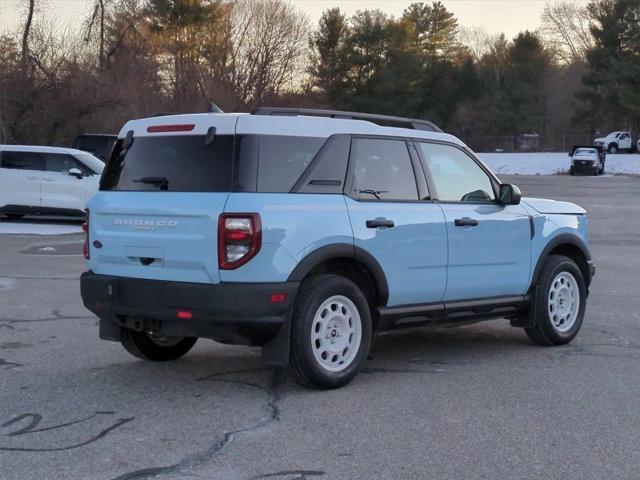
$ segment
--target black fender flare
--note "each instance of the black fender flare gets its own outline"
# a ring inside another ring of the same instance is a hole
[[[573,234],[565,233],[553,238],[544,248],[538,258],[538,260],[532,276],[531,285],[532,286],[536,284],[545,261],[552,250],[562,245],[570,245],[576,247],[584,256],[589,266],[592,260],[589,248],[583,240],[578,236]],[[588,268],[585,280],[587,287],[590,285],[592,276],[591,272],[591,268]]]
[[[375,283],[377,296],[379,300],[380,306],[386,306],[389,296],[389,292],[387,280],[384,271],[376,259],[368,252],[362,248],[352,244],[342,243],[337,243],[324,246],[313,251],[307,255],[301,260],[288,277],[287,281],[292,282],[300,282],[318,265],[328,260],[343,258],[353,259],[363,264],[371,274]]]

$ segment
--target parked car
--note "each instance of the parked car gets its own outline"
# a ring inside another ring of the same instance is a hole
[[[609,153],[615,154],[621,151],[631,151],[632,147],[632,143],[631,134],[626,131],[617,131],[609,134],[605,137],[597,138],[594,141],[594,146],[600,147]]]
[[[376,332],[421,325],[468,322],[506,317],[539,345],[559,345],[571,342],[581,327],[594,266],[589,252],[586,211],[572,203],[540,199],[522,199],[517,187],[501,182],[460,140],[427,121],[354,113],[317,110],[260,108],[252,114],[207,114],[171,116],[130,121],[123,127],[96,194],[88,204],[85,249],[89,270],[81,276],[81,293],[84,304],[100,318],[100,338],[119,342],[135,357],[158,361],[175,360],[190,351],[199,336],[225,343],[261,346],[266,363],[288,367],[294,378],[303,385],[325,388],[344,386],[363,367]]]
[[[117,138],[117,135],[103,134],[80,134],[73,139],[72,148],[89,152],[90,153],[104,161],[109,157],[112,148]]]
[[[577,173],[588,173],[592,175],[599,175],[604,173],[605,168],[606,154],[601,147],[575,145],[569,155],[571,158],[570,175],[573,175]]]
[[[100,175],[105,163],[88,153],[73,149],[41,146],[0,145],[0,212],[11,218],[20,218],[27,214],[83,215],[86,202],[98,189]]]

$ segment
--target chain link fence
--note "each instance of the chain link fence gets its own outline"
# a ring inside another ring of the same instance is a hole
[[[573,145],[592,145],[594,137],[588,134],[578,135],[546,135],[524,134],[523,135],[505,136],[486,136],[462,137],[461,139],[473,150],[477,152],[569,152]]]

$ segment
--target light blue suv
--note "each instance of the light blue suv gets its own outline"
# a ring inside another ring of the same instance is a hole
[[[81,277],[83,303],[100,318],[100,338],[120,342],[133,356],[156,361],[174,360],[189,352],[199,336],[225,343],[261,346],[267,364],[286,366],[299,383],[320,388],[339,387],[351,381],[365,362],[376,332],[405,327],[507,318],[539,345],[559,345],[572,341],[581,326],[594,267],[587,243],[587,218],[583,209],[571,203],[521,197],[518,187],[501,183],[464,143],[427,121],[338,111],[262,108],[250,114],[205,114],[156,117],[130,121],[124,126],[105,169],[99,191],[88,204],[85,252],[90,270]]]

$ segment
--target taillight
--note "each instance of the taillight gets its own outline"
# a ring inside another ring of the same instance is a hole
[[[85,208],[85,220],[82,225],[82,231],[84,232],[85,238],[83,246],[83,254],[85,259],[90,259],[89,240],[89,210]]]
[[[233,270],[243,265],[253,258],[259,251],[261,247],[261,228],[260,215],[253,213],[233,213],[220,215],[218,229],[218,252],[219,268],[223,270]]]

